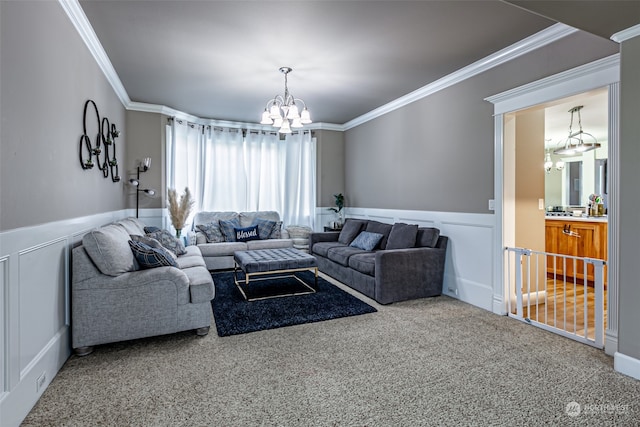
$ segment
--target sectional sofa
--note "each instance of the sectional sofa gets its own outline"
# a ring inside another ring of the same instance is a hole
[[[382,304],[386,304],[406,300],[440,295],[442,292],[448,237],[440,235],[439,229],[401,223],[387,224],[370,220],[347,219],[341,231],[337,232],[312,233],[310,237],[311,254],[316,257],[321,271]],[[376,239],[375,244],[367,240],[372,236]]]
[[[290,238],[286,229],[282,225],[278,212],[270,211],[236,212],[231,211],[221,212],[202,211],[195,214],[188,240],[194,242],[201,252],[207,268],[211,270],[230,269],[234,267],[234,251],[264,249],[287,248],[294,246],[294,240]],[[226,230],[220,226],[221,221],[234,226],[232,230]],[[230,232],[234,233],[236,229],[242,229],[240,236],[242,241],[238,241],[237,235],[229,236]],[[251,228],[256,225],[257,230]]]

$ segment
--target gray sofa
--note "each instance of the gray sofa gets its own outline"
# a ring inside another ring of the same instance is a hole
[[[78,355],[89,355],[95,345],[191,330],[195,330],[198,335],[206,335],[210,329],[212,310],[210,301],[215,297],[212,276],[206,268],[200,251],[196,246],[182,247],[185,253],[174,258],[176,266],[161,266],[154,268],[142,269],[128,244],[132,237],[145,235],[144,224],[135,218],[129,218],[92,230],[83,237],[82,244],[72,249],[72,277],[71,284],[72,316],[71,320],[72,346]]]
[[[319,270],[382,304],[387,304],[399,301],[440,295],[442,291],[448,237],[440,235],[438,228],[425,228],[403,223],[385,224],[378,221],[347,219],[341,232],[312,233],[310,237],[311,253],[317,258]],[[372,250],[366,250],[351,245],[359,234],[363,232],[382,234],[382,238]]]
[[[282,228],[282,222],[277,212],[273,211],[241,212],[211,212],[203,211],[196,214],[193,221],[189,239],[193,240],[202,253],[206,266],[210,270],[230,269],[234,267],[234,260],[233,256],[235,251],[262,249],[285,248],[294,247],[294,240],[290,238],[286,230]],[[240,227],[249,227],[255,224],[257,219],[275,222],[275,226],[267,236],[259,236],[259,240],[241,241],[226,241],[224,236],[219,227],[220,220],[227,221],[237,221]]]

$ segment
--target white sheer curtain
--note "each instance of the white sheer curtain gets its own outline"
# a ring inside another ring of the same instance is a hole
[[[196,211],[246,211],[273,210],[278,211],[285,225],[307,225],[313,227],[315,214],[316,162],[316,146],[310,132],[301,132],[288,136],[282,141],[277,133],[246,131],[246,137],[240,129],[204,128],[174,120],[171,132],[167,131],[167,179],[169,188],[176,188],[180,194],[188,186],[196,200]]]
[[[188,225],[195,212],[202,209],[202,204],[204,189],[202,180],[198,178],[203,172],[202,144],[201,143],[203,126],[186,122],[182,120],[173,120],[169,130],[167,128],[167,188],[175,189],[179,198],[188,187],[196,203],[187,221]]]

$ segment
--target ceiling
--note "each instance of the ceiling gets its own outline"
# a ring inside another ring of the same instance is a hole
[[[132,101],[166,106],[202,118],[257,123],[268,99],[284,92],[284,79],[278,69],[282,66],[293,67],[288,83],[291,93],[305,101],[315,122],[343,124],[555,24],[554,20],[543,16],[548,10],[531,13],[516,5],[501,1],[328,1],[143,1],[83,0],[80,4]],[[620,19],[599,30],[617,32]]]

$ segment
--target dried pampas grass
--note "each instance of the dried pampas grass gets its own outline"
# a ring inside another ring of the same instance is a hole
[[[172,189],[168,189],[168,196],[169,212],[172,224],[179,236],[181,230],[185,227],[187,219],[195,203],[187,186],[179,201],[176,190]]]

